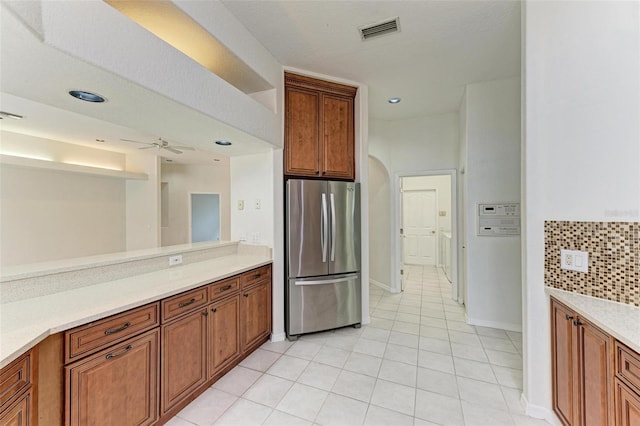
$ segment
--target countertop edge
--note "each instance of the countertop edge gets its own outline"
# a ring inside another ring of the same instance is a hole
[[[243,265],[219,275],[212,274],[212,278],[198,279],[189,283],[178,286],[170,290],[160,290],[156,296],[148,297],[132,298],[131,302],[110,309],[95,307],[98,311],[89,315],[81,315],[73,320],[65,319],[58,322],[55,317],[48,319],[46,326],[20,329],[20,342],[12,346],[0,360],[0,368],[3,368],[50,336],[69,329],[95,321],[170,297],[174,295],[243,273],[250,270],[273,263],[273,258],[265,258],[262,260]],[[0,335],[3,347],[6,343],[7,332],[0,329]]]
[[[636,352],[640,354],[640,308],[633,305],[625,304],[608,300],[566,291],[545,286],[545,293],[574,310],[590,322]],[[602,313],[612,311],[623,312],[624,317],[630,317],[637,316],[638,321],[631,321],[631,326],[628,321],[617,321],[610,317],[605,317]],[[631,327],[635,324],[635,330],[628,329],[624,330],[625,327]],[[637,341],[629,334],[634,334],[638,335]],[[584,306],[588,304],[592,306]]]

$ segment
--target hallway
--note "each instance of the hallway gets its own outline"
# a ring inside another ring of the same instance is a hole
[[[360,329],[348,328],[303,336],[296,342],[266,343],[170,421],[169,426],[252,425],[391,425],[395,426],[460,425],[473,426],[542,425],[546,422],[524,416],[520,401],[522,382],[521,333],[465,325],[463,309],[450,299],[450,285],[441,271],[433,267],[407,266],[406,288],[404,294],[391,294],[377,287],[370,287],[372,323]]]

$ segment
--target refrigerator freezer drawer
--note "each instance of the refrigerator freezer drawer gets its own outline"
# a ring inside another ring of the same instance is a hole
[[[325,276],[321,277],[289,279],[288,287],[287,335],[290,336],[332,329],[349,325],[361,323],[361,276],[357,273],[329,277]]]

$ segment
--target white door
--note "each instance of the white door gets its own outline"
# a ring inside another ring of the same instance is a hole
[[[403,224],[403,260],[405,264],[427,265],[436,266],[436,243],[437,231],[436,233],[437,222],[436,211],[437,205],[436,190],[405,191],[405,190],[402,195],[403,204],[402,208]]]

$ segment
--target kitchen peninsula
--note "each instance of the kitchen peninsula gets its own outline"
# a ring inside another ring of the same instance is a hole
[[[80,259],[75,262],[52,262],[48,269],[24,268],[3,271],[0,313],[0,359],[2,370],[2,383],[12,386],[8,398],[1,400],[0,424],[10,420],[16,408],[25,407],[20,415],[36,424],[72,424],[83,424],[89,416],[99,415],[100,403],[89,413],[83,411],[92,397],[90,387],[75,384],[93,381],[112,393],[120,383],[100,383],[109,364],[121,362],[120,368],[127,367],[125,359],[146,367],[142,381],[130,385],[144,388],[143,397],[134,398],[135,407],[123,407],[129,415],[138,415],[134,424],[162,424],[241,360],[269,338],[271,330],[271,253],[268,247],[226,242],[185,245]],[[181,265],[169,267],[169,257],[180,257]],[[174,354],[179,354],[176,364],[167,364]],[[10,375],[21,380],[5,380]],[[126,395],[128,387],[118,392]],[[80,356],[73,351],[82,348]]]

